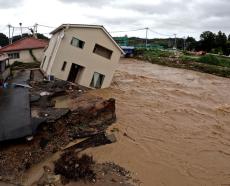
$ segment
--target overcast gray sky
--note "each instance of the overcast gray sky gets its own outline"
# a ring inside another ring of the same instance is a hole
[[[201,32],[208,30],[215,32],[221,30],[227,34],[230,34],[230,0],[38,0],[0,0],[0,32],[8,34],[6,25],[10,24],[14,26],[19,26],[19,22],[23,22],[23,26],[31,26],[37,23],[54,27],[56,27],[63,23],[97,24],[104,25],[110,32],[136,29],[148,27],[152,29],[149,33],[149,37],[152,38],[167,37],[164,35],[170,35],[176,33],[179,37],[188,36],[188,35],[196,37],[198,39]],[[130,32],[112,33],[113,36],[121,36],[123,35],[145,37],[145,31],[139,31],[135,32]],[[46,33],[50,32],[52,28],[39,27],[39,32]],[[16,29],[14,34],[19,34],[20,30]],[[24,32],[28,32],[28,30],[24,28]]]

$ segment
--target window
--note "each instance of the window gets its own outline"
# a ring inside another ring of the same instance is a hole
[[[79,48],[83,49],[85,42],[74,37],[73,37],[71,41],[71,45]]]
[[[110,50],[104,47],[97,44],[96,44],[94,48],[93,53],[97,54],[108,59],[110,59],[112,55],[113,51]]]
[[[90,86],[96,88],[101,88],[104,80],[105,76],[99,73],[95,72],[92,79]]]
[[[65,71],[65,70],[67,63],[66,61],[65,61],[62,66],[62,69],[60,70],[64,71]]]
[[[20,57],[19,53],[9,53],[8,55],[10,59],[16,59],[20,58]]]

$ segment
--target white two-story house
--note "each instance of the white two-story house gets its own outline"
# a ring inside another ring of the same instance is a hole
[[[51,39],[43,60],[41,64],[41,70],[48,76],[53,76],[56,78],[68,81],[82,85],[87,87],[96,88],[104,88],[109,87],[113,77],[113,75],[118,65],[121,55],[125,53],[123,51],[119,46],[113,39],[111,35],[106,30],[103,26],[93,25],[65,24],[64,24],[59,27],[50,33],[53,35]]]

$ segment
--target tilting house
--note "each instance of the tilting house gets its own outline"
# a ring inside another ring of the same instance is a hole
[[[9,58],[7,54],[0,54],[0,86],[2,85],[10,74],[9,62]]]
[[[0,54],[3,53],[7,53],[10,59],[9,61],[11,65],[12,64],[16,61],[25,62],[29,62],[40,61],[41,63],[44,53],[44,49],[48,46],[48,42],[47,40],[37,39],[33,37],[28,37],[17,41],[0,49]]]
[[[109,87],[121,56],[124,52],[123,51],[108,32],[103,26],[95,25],[64,24],[50,33],[53,35],[50,41],[49,46],[45,52],[45,55],[42,63],[41,64],[41,70],[48,76],[53,76],[59,79],[65,80],[79,84],[87,87],[98,88],[104,88]]]

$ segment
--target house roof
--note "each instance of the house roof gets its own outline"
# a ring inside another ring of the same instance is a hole
[[[26,37],[28,38],[24,38],[13,43],[4,47],[3,46],[0,50],[0,53],[6,52],[17,51],[23,50],[34,49],[44,48],[48,45],[48,41],[40,39],[37,39],[33,37]]]
[[[94,25],[78,24],[63,24],[61,25],[51,32],[50,34],[52,34],[52,35],[64,29],[73,28],[91,28],[100,29],[104,31],[105,33],[116,46],[121,52],[123,54],[125,54],[123,50],[121,48],[116,42],[106,29],[105,30],[104,26],[100,25]]]

